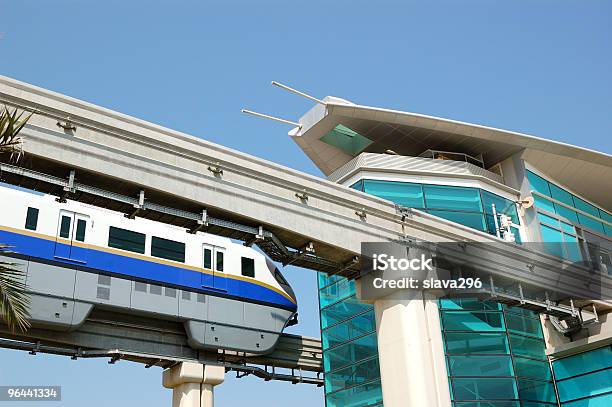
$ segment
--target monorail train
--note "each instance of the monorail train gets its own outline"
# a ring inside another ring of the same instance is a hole
[[[296,316],[297,304],[293,290],[272,262],[255,250],[222,237],[204,233],[188,234],[185,229],[141,218],[129,219],[120,213],[73,201],[58,203],[53,196],[0,186],[0,243],[11,245],[11,257],[0,260],[16,262],[27,271],[27,283],[31,296],[31,321],[34,327],[70,331],[82,325],[94,307],[183,322],[191,347],[198,349],[230,349],[258,353],[270,352],[283,330]]]

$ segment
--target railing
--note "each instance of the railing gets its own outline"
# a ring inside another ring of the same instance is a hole
[[[341,182],[353,174],[360,170],[394,172],[409,173],[423,175],[434,175],[438,174],[447,176],[484,178],[486,180],[505,186],[503,178],[499,175],[466,161],[441,160],[432,158],[401,156],[397,155],[370,153],[362,153],[332,173],[328,178],[332,182]]]

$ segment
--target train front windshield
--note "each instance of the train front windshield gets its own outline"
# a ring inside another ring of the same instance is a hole
[[[266,257],[266,263],[268,268],[273,275],[276,280],[290,297],[297,302],[297,299],[294,292],[292,288],[280,271],[274,264],[274,263]]]

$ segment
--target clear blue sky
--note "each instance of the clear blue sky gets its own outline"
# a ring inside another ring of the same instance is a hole
[[[295,120],[313,104],[269,85],[270,79],[284,82],[319,97],[334,95],[363,104],[411,111],[519,131],[611,153],[612,120],[610,96],[612,92],[612,2],[606,1],[521,1],[510,4],[488,1],[317,1],[201,2],[190,1],[0,1],[0,73],[194,135],[313,174],[320,173],[286,135],[287,126],[243,115],[239,108],[246,107]],[[122,406],[133,400],[134,405],[170,406],[170,391],[161,387],[161,371],[123,362],[111,367],[104,361],[73,361],[63,358],[0,350],[0,384],[61,384],[64,388],[64,406]],[[217,390],[217,406],[322,406],[322,390],[310,386],[270,383],[248,378],[237,380],[229,377]],[[318,322],[314,272],[290,268],[285,272],[299,295],[302,323],[291,332],[318,336]]]

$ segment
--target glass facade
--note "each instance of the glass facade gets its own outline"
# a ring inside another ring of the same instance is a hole
[[[543,335],[538,315],[522,309],[503,306],[499,303],[465,299],[441,299],[439,303],[451,397],[455,407],[478,406],[505,406],[510,407],[533,406],[557,406],[557,401],[550,368],[546,357]]]
[[[326,407],[354,407],[381,406],[382,402],[375,322],[373,306],[361,302],[356,299],[354,281],[336,276],[329,276],[324,273],[318,273],[318,280],[325,383]]]
[[[612,347],[605,348],[557,360],[550,364],[545,352],[546,348],[539,316],[531,311],[507,306],[494,302],[464,298],[439,300],[440,316],[451,398],[454,407],[481,407],[612,406]],[[327,407],[353,407],[382,406],[382,398],[374,312],[373,307],[356,299],[354,282],[319,272],[319,293]],[[352,188],[386,199],[400,205],[417,209],[495,235],[492,203],[498,214],[507,214],[515,225],[520,224],[515,202],[477,188],[365,179],[353,184]],[[600,235],[612,232],[603,221],[612,221],[611,215],[532,173],[527,173],[532,188],[544,196],[535,194],[538,224],[547,249],[559,256],[577,261],[581,261],[580,241],[585,239],[583,227],[596,231]],[[597,217],[601,221],[583,216],[575,208]],[[567,207],[559,204],[552,199],[565,203]]]
[[[612,346],[602,348],[552,361],[561,407],[607,407],[612,406]]]
[[[607,212],[588,203],[582,199],[570,193],[559,186],[532,172],[527,170],[527,178],[534,193],[535,205],[543,248],[546,252],[572,261],[579,262],[589,258],[606,264],[610,263],[609,249],[612,245],[612,241],[608,238],[612,236],[612,227],[607,223],[612,221],[612,216]]]
[[[386,199],[403,206],[422,210],[436,216],[491,234],[496,235],[493,204],[497,213],[508,215],[516,226],[520,224],[515,202],[481,189],[468,187],[438,185],[367,179],[356,182],[352,188]],[[519,232],[515,228],[514,233],[517,242],[520,242]]]
[[[600,234],[612,237],[612,226],[605,222],[612,222],[612,215],[606,211],[591,204],[572,194],[555,184],[530,171],[527,171],[527,178],[533,191],[534,191],[544,196],[534,195],[536,208],[558,215],[566,221],[583,226],[583,227]],[[554,202],[546,197],[556,200],[558,202]],[[584,213],[580,213],[575,210],[578,210]],[[592,216],[586,216],[585,213]]]

